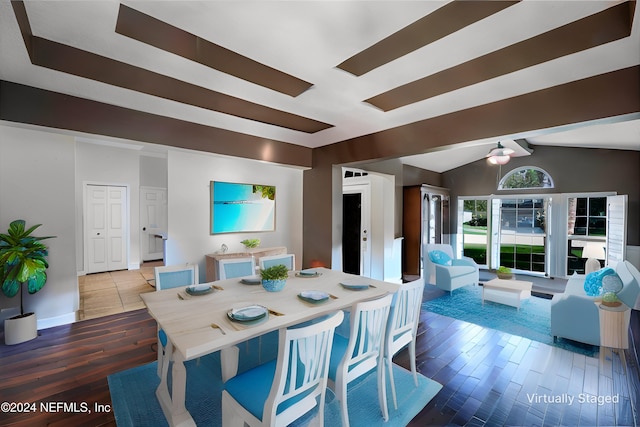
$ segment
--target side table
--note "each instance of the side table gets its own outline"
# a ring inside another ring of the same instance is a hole
[[[600,346],[623,350],[629,348],[628,334],[630,319],[630,308],[624,304],[617,307],[613,307],[605,306],[596,301],[599,309],[600,333]]]

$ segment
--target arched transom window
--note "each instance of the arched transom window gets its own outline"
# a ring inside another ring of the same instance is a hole
[[[523,189],[554,188],[554,184],[553,180],[549,174],[541,168],[530,166],[526,166],[524,167],[516,168],[505,175],[500,181],[498,186],[498,190]]]

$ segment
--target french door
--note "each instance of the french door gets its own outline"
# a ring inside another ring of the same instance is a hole
[[[509,267],[518,272],[526,272],[544,274],[548,274],[548,249],[549,245],[548,232],[551,204],[551,197],[537,197],[527,198],[518,196],[506,198],[493,197],[475,198],[461,198],[458,205],[458,244],[463,255],[474,259],[482,267],[495,269],[501,266]]]
[[[543,274],[548,274],[547,254],[548,250],[548,236],[547,232],[550,206],[550,197],[542,197],[538,198],[512,198],[492,199],[492,257],[497,261],[492,263],[492,267],[504,266],[511,268],[517,272],[529,272]]]

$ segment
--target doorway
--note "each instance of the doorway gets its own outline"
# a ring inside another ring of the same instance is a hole
[[[85,270],[86,274],[128,269],[128,254],[127,250],[129,238],[129,233],[127,209],[128,192],[126,186],[90,184],[86,184],[85,189],[84,226]]]
[[[164,240],[162,236],[166,235],[167,227],[167,191],[165,188],[141,187],[140,192],[140,221],[141,233],[140,237],[141,247],[141,258],[143,262],[147,261],[164,260]]]
[[[370,273],[370,261],[369,238],[368,234],[369,226],[369,185],[350,185],[343,188],[343,208],[342,259],[343,271],[349,273],[369,277]]]

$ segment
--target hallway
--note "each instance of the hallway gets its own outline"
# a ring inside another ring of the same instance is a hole
[[[145,262],[139,270],[124,270],[86,275],[78,277],[80,292],[80,308],[78,314],[78,320],[85,320],[145,308],[144,304],[139,295],[143,293],[156,291],[153,286],[155,266],[163,265],[162,261]]]

